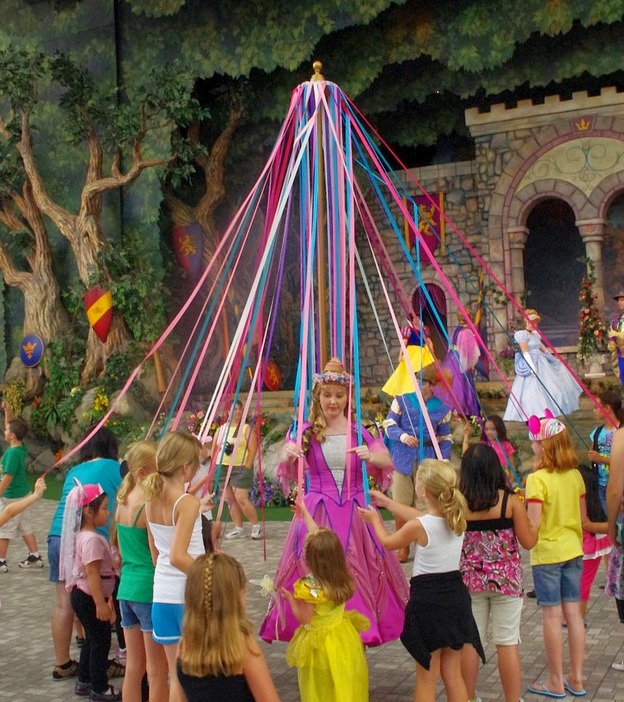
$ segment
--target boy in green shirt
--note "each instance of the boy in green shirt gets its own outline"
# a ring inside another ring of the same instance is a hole
[[[9,447],[2,456],[2,471],[0,479],[0,510],[4,510],[8,505],[29,495],[31,491],[26,472],[26,463],[27,449],[22,442],[27,432],[27,426],[21,418],[13,419],[7,403],[3,401],[2,405],[5,415],[5,429],[4,438],[9,443]],[[22,568],[43,567],[43,562],[37,549],[37,545],[29,515],[29,510],[25,510],[0,527],[0,573],[6,573],[8,569],[6,558],[10,541],[20,532],[29,550],[28,557],[17,564]]]

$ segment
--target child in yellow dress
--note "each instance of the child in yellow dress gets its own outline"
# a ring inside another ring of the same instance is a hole
[[[298,668],[298,681],[302,702],[362,702],[368,699],[368,669],[363,646],[358,632],[369,628],[369,620],[357,611],[345,610],[345,603],[353,596],[354,584],[348,569],[343,547],[337,535],[331,530],[317,527],[301,499],[296,502],[309,530],[305,545],[304,556],[311,573],[295,583],[293,594],[283,589],[281,593],[290,604],[294,615],[300,624],[288,646],[286,657],[288,665]]]

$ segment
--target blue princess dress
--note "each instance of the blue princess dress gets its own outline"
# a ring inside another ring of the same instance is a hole
[[[519,351],[516,355],[516,374],[503,418],[506,421],[527,421],[530,416],[535,415],[541,417],[545,415],[545,410],[550,410],[554,416],[566,415],[578,409],[579,405],[579,397],[583,391],[568,369],[555,357],[543,351],[541,337],[537,331],[518,330],[513,336],[517,344],[524,342],[528,344],[528,350],[536,370],[536,374],[531,370]]]

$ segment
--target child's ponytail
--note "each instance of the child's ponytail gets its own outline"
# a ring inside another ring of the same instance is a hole
[[[463,495],[456,486],[447,486],[441,492],[439,498],[439,507],[449,527],[457,536],[461,536],[466,529],[467,525],[465,516],[467,507],[466,501]]]
[[[181,432],[170,432],[160,441],[156,453],[156,473],[151,474],[142,482],[141,487],[146,499],[151,502],[160,495],[164,487],[164,479],[172,476],[187,463],[196,471],[199,466],[201,444],[195,436]]]
[[[141,489],[147,501],[150,502],[159,497],[163,490],[164,486],[164,481],[162,475],[157,472],[146,477],[146,478],[141,485]]]
[[[117,494],[117,504],[125,504],[129,494],[134,488],[138,482],[137,477],[139,470],[143,469],[147,472],[151,474],[154,470],[156,463],[156,452],[157,448],[155,443],[150,441],[138,441],[130,445],[125,456],[125,460],[128,467],[128,471],[121,484]]]
[[[449,463],[434,459],[425,459],[419,466],[417,474],[417,481],[422,485],[432,498],[438,501],[439,508],[450,529],[458,536],[464,533],[467,525],[466,520],[467,502],[457,486],[457,475],[455,470]]]

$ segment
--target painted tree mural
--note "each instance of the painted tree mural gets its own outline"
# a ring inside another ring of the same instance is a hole
[[[5,138],[5,148],[13,146],[18,152],[27,182],[23,207],[30,206],[31,230],[39,235],[39,245],[32,250],[33,266],[45,269],[50,283],[49,248],[40,243],[46,232],[42,217],[49,219],[69,244],[74,257],[78,276],[86,290],[95,285],[108,289],[114,284],[105,257],[113,242],[106,234],[101,217],[103,199],[107,193],[130,185],[146,170],[178,166],[176,170],[184,169],[184,162],[179,162],[182,152],[188,154],[188,146],[173,130],[185,128],[205,113],[188,93],[189,79],[174,64],[155,69],[146,81],[142,93],[130,96],[126,102],[116,102],[114,94],[100,88],[86,70],[68,56],[56,54],[51,57],[27,52],[6,51],[0,54],[0,93],[5,100],[6,113],[0,118],[0,132]],[[64,128],[67,141],[81,153],[84,166],[84,177],[77,204],[62,203],[52,195],[39,169],[36,150],[37,135],[32,121],[40,98],[40,84],[45,79],[59,92],[58,102],[63,118],[59,131]],[[109,355],[124,347],[131,335],[123,316],[117,308],[108,337],[103,344],[91,329],[88,336],[83,381],[101,372]],[[160,155],[149,156],[149,138],[155,131],[164,135],[165,148]],[[47,320],[39,320],[48,339],[55,337]],[[5,279],[10,284],[15,275]]]
[[[4,70],[0,75],[3,158],[13,149],[19,156],[21,172],[0,169],[0,227],[6,236],[0,249],[0,266],[6,282],[23,290],[30,319],[41,291],[24,284],[30,274],[44,282],[52,309],[48,325],[64,325],[59,293],[69,281],[55,282],[50,257],[49,238],[59,234],[68,245],[81,286],[116,284],[106,256],[115,245],[123,249],[127,230],[144,242],[155,241],[163,196],[175,221],[200,222],[205,237],[204,258],[212,255],[221,223],[257,174],[276,132],[292,87],[309,78],[311,59],[322,58],[327,78],[339,83],[394,148],[435,144],[446,133],[467,136],[463,121],[464,106],[574,89],[601,81],[620,82],[623,0],[588,3],[584,0],[462,0],[452,3],[416,0],[355,0],[349,3],[324,0],[311,4],[293,0],[223,0],[217,4],[191,0],[79,0],[68,2],[0,0],[4,22],[0,34]],[[83,380],[100,371],[109,354],[136,335],[119,314],[106,346],[89,336]],[[6,241],[21,241],[27,265],[18,267]],[[53,337],[55,329],[36,319],[31,322]],[[112,204],[119,193],[125,205],[121,214]],[[60,47],[69,49],[66,56],[53,56]],[[184,69],[164,69],[178,62]]]

